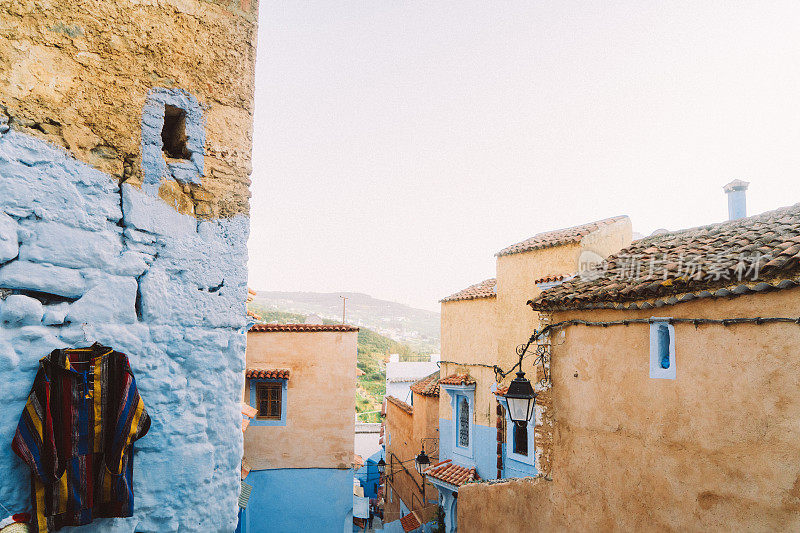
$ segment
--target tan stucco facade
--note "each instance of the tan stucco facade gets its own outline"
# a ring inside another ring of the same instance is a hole
[[[250,331],[247,340],[247,367],[263,367],[290,370],[286,394],[286,425],[262,426],[252,422],[245,433],[244,452],[245,460],[253,470],[281,468],[350,468],[353,460],[355,423],[354,418],[355,376],[357,345],[357,332],[324,331],[320,332],[260,332]],[[251,380],[245,379],[243,402],[249,403]]]
[[[533,332],[542,327],[538,314],[532,312],[526,302],[540,293],[534,281],[550,276],[571,275],[577,272],[581,253],[588,250],[605,257],[629,245],[632,238],[632,226],[627,217],[587,234],[580,242],[546,247],[525,252],[498,256],[496,263],[496,297],[467,300],[443,301],[441,308],[441,347],[442,355],[441,376],[467,372],[476,380],[474,422],[489,427],[496,425],[496,400],[490,389],[496,382],[494,370],[483,365],[497,365],[506,371],[517,362],[516,348],[527,341]],[[541,368],[533,366],[531,357],[523,361],[523,369],[532,381],[541,380]],[[440,399],[440,418],[452,419],[450,397],[444,393]],[[506,384],[514,377],[513,373],[504,380]]]
[[[648,323],[606,327],[571,326],[553,336],[551,412],[554,421],[551,480],[462,487],[459,496],[459,531],[465,531],[767,531],[795,531],[800,529],[800,362],[800,327],[792,323],[728,325],[675,324],[676,379],[652,379],[649,374],[650,340]],[[596,321],[657,317],[689,318],[800,317],[800,288],[728,299],[705,299],[651,310],[629,311],[578,311],[553,313],[552,323],[574,318]]]
[[[494,383],[494,373],[490,368],[475,366],[473,362],[488,365],[495,364],[497,349],[496,319],[496,297],[459,301],[443,302],[441,309],[441,377],[457,373],[468,373],[480,383]],[[487,387],[476,389],[476,407],[474,413],[476,423],[490,426],[490,417],[494,410],[493,404],[494,399]],[[439,399],[439,417],[452,420],[450,396],[444,392]]]
[[[438,397],[425,396],[414,394],[413,412],[409,413],[388,400],[386,410],[386,430],[391,437],[386,449],[387,472],[392,472],[391,476],[386,477],[387,488],[391,488],[391,492],[384,505],[384,524],[401,519],[400,498],[409,510],[416,511],[419,518],[425,522],[434,518],[436,505],[423,505],[420,488],[423,482],[422,477],[416,471],[414,462],[409,460],[414,459],[421,450],[423,439],[436,439],[423,441],[433,464],[438,456]],[[429,500],[438,500],[438,491],[431,483],[425,483],[425,499]],[[403,467],[399,462],[405,462]]]

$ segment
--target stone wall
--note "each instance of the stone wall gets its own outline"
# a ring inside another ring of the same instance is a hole
[[[256,0],[119,0],[111,2],[96,0],[6,0],[0,13],[0,121],[5,113],[13,128],[68,149],[75,157],[118,179],[140,186],[144,178],[142,159],[142,111],[152,88],[181,89],[195,96],[202,107],[205,121],[205,178],[202,185],[162,181],[160,195],[183,213],[209,217],[229,217],[248,212],[257,8]]]
[[[29,510],[29,472],[9,447],[40,358],[56,348],[85,346],[96,341],[127,353],[152,422],[151,431],[136,444],[134,476],[135,516],[129,519],[97,520],[84,531],[232,531],[236,524],[242,445],[239,406],[243,377],[249,182],[257,5],[249,3],[178,0],[101,2],[54,0],[46,2],[11,0],[0,11],[0,377],[0,503],[14,511]],[[185,157],[168,158],[161,140],[169,105],[182,112],[185,120]]]

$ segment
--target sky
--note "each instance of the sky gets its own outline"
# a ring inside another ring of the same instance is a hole
[[[358,292],[431,310],[439,310],[438,299],[494,275],[496,251],[538,233],[622,214],[630,215],[634,231],[648,236],[656,228],[678,229],[727,220],[727,201],[721,186],[734,179],[749,181],[748,215],[800,202],[800,2],[509,2],[365,0],[261,1],[255,95],[249,283],[256,290]]]

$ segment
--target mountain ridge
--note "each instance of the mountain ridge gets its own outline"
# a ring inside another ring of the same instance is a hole
[[[347,298],[346,307],[346,322],[366,327],[399,342],[407,343],[419,351],[430,353],[439,352],[439,335],[440,315],[436,312],[415,308],[406,304],[375,298],[368,294],[354,291],[330,292],[296,291],[275,291],[258,290],[253,302],[270,309],[301,314],[316,314],[324,318],[340,321],[342,316],[342,297]]]

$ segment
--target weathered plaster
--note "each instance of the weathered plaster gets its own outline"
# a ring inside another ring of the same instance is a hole
[[[245,435],[245,459],[253,470],[291,468],[320,468],[349,469],[353,463],[355,422],[354,417],[355,377],[358,332],[265,332],[250,331],[247,336],[247,365],[290,370],[290,376],[287,382],[286,422],[282,425],[250,425]],[[242,398],[249,402],[251,380],[246,380]]]
[[[201,221],[176,213],[172,207],[129,184],[119,186],[116,179],[72,158],[65,150],[13,129],[0,135],[0,213],[5,213],[0,229],[0,242],[17,244],[18,254],[0,263],[0,294],[13,293],[0,302],[0,432],[0,442],[10,443],[40,359],[55,348],[83,346],[98,341],[128,354],[142,397],[153,421],[149,434],[136,444],[134,477],[135,515],[131,519],[97,520],[84,531],[230,531],[235,527],[242,445],[239,399],[243,378],[245,338],[241,330],[245,323],[247,218],[241,215],[226,219]],[[29,509],[29,471],[6,444],[0,452],[0,503],[16,511]]]
[[[143,180],[141,121],[143,110],[153,88],[180,89],[194,95],[205,116],[203,186],[171,182],[160,190],[160,196],[183,212],[208,218],[227,217],[248,213],[248,191],[251,155],[253,98],[258,2],[249,0],[121,0],[112,2],[97,0],[8,0],[0,12],[0,134],[7,125],[68,149],[76,158],[116,178],[141,187]]]
[[[649,324],[602,328],[571,326],[553,346],[551,408],[554,424],[551,481],[471,486],[459,493],[459,531],[548,531],[559,530],[656,531],[797,530],[800,526],[800,471],[796,459],[800,452],[800,361],[794,356],[800,346],[800,330],[796,324],[675,326],[675,351],[679,368],[675,380],[653,379],[649,376]],[[660,316],[718,318],[766,316],[800,316],[799,288],[727,299],[701,300],[660,308]],[[552,322],[573,318],[608,320],[651,317],[653,311],[614,311],[554,312]]]
[[[386,413],[386,431],[392,435],[392,440],[386,447],[387,469],[394,471],[392,479],[387,481],[392,488],[395,495],[394,499],[385,503],[383,524],[395,522],[401,518],[401,504],[419,511],[421,519],[425,522],[434,519],[436,506],[431,504],[422,509],[422,495],[419,488],[423,483],[423,477],[417,473],[413,462],[405,463],[406,470],[396,463],[400,461],[408,461],[415,458],[420,453],[423,443],[433,465],[439,458],[439,443],[429,439],[438,439],[438,398],[414,394],[413,414],[409,414],[391,402],[387,402]],[[426,500],[438,501],[438,490],[429,483],[425,483]]]

